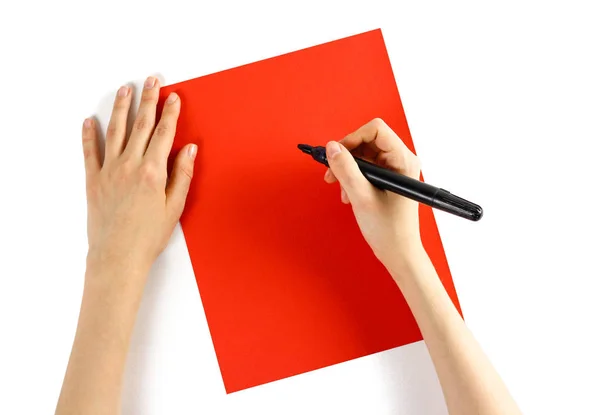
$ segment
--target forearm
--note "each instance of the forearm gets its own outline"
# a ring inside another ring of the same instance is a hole
[[[466,326],[446,292],[426,252],[421,247],[411,250],[408,260],[398,261],[389,268],[392,275],[402,291],[415,317],[429,351],[441,384],[450,414],[520,414],[519,410],[499,376]]]
[[[147,270],[143,268],[127,267],[122,264],[103,267],[99,264],[92,263],[88,265],[79,320],[74,343],[57,408],[56,414],[87,413],[115,414],[120,412],[120,399],[122,378],[130,339],[141,297],[143,284]],[[119,274],[125,272],[129,274],[123,279]]]

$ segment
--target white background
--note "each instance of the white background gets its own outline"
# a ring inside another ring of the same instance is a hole
[[[483,205],[486,217],[476,225],[441,213],[436,217],[467,322],[526,414],[599,414],[600,367],[598,237],[600,231],[598,204],[600,117],[600,15],[593,1],[414,2],[212,1],[65,2],[61,1],[4,2],[0,6],[1,77],[0,118],[0,414],[51,414],[56,403],[75,330],[82,287],[86,249],[84,176],[80,145],[82,119],[95,113],[105,123],[114,92],[125,82],[141,83],[148,74],[157,74],[168,84],[376,28],[382,28],[413,137],[427,180]],[[124,414],[281,413],[445,414],[442,395],[423,342],[226,396],[224,391],[181,231],[178,227],[171,244],[152,272],[135,331],[124,391]]]

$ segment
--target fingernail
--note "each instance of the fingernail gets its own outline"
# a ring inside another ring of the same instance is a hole
[[[178,95],[176,93],[172,92],[173,93],[170,93],[166,101],[166,104],[173,104],[178,99]]]
[[[129,87],[127,86],[123,86],[119,88],[117,95],[120,97],[126,97],[129,93]]]
[[[330,171],[328,168],[326,172],[325,171],[324,180],[327,181],[329,179],[330,175]]]
[[[156,78],[154,77],[148,77],[145,82],[144,85],[144,86],[146,89],[150,89],[153,88],[156,82]]]
[[[332,141],[326,144],[326,151],[328,159],[333,159],[337,154],[341,152],[340,144],[334,141]]]
[[[193,161],[196,157],[197,151],[197,145],[193,144],[188,148],[188,155]]]
[[[84,122],[84,127],[87,128],[91,128],[93,124],[93,120],[91,118],[87,118]]]

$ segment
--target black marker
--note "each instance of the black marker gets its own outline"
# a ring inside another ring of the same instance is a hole
[[[458,216],[474,221],[480,220],[483,214],[483,210],[480,206],[456,196],[447,191],[400,174],[391,171],[361,159],[354,157],[362,173],[371,184],[378,188],[396,193],[421,203]],[[329,167],[326,155],[326,149],[321,146],[317,146],[313,147],[306,144],[299,144],[298,147],[301,151],[312,156],[314,160]]]

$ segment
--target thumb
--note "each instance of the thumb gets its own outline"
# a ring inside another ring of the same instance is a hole
[[[366,197],[371,192],[372,188],[370,184],[361,172],[356,162],[349,151],[342,145],[334,141],[332,141],[326,144],[326,152],[329,165],[332,172],[338,180],[345,191],[351,203],[358,201]]]
[[[175,221],[179,220],[183,210],[193,175],[194,166],[194,162],[197,152],[197,145],[193,144],[187,146],[180,150],[176,157],[174,162],[170,179],[166,189],[167,204],[167,208]]]

